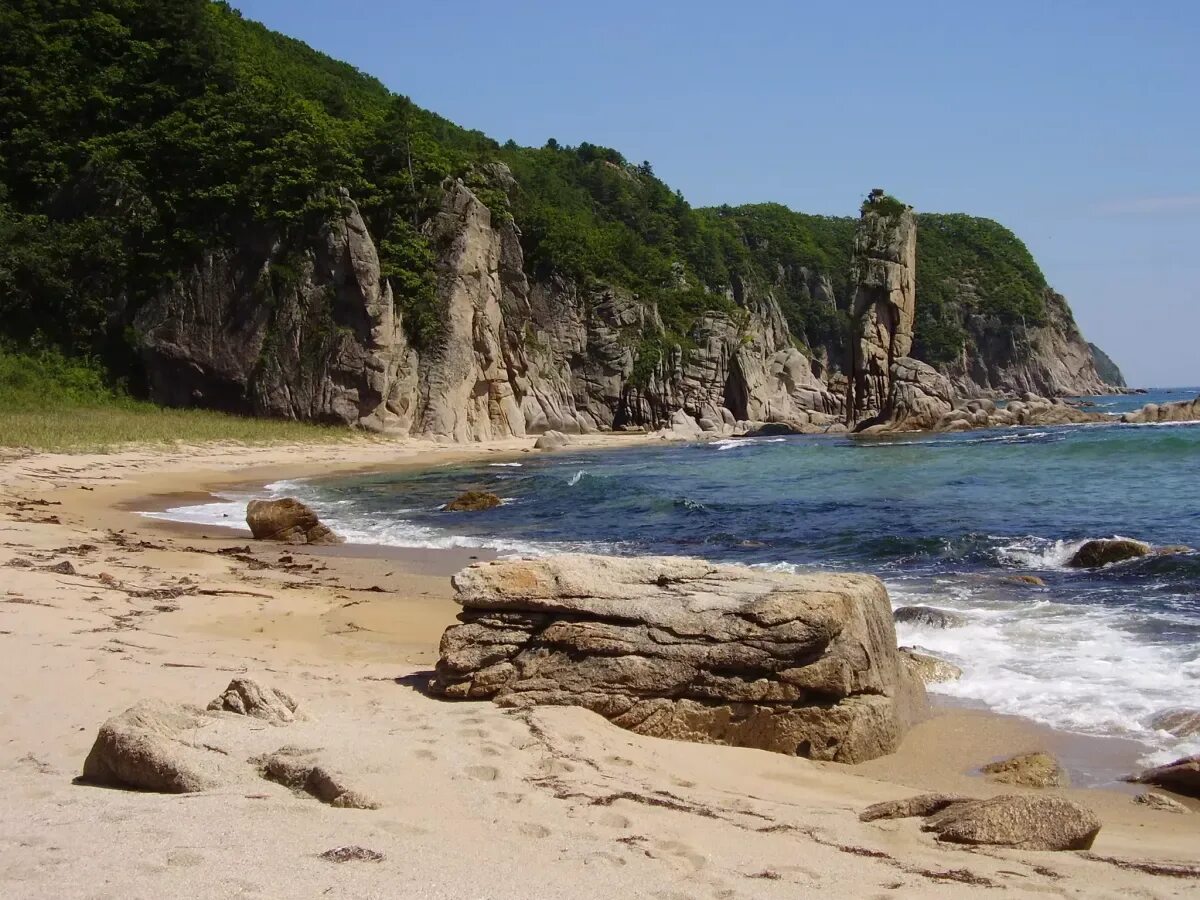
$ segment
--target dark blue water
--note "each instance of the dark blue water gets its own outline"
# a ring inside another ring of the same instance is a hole
[[[1005,429],[926,437],[907,436],[869,441],[836,436],[772,438],[593,452],[523,455],[515,461],[279,486],[314,503],[335,528],[354,540],[423,546],[488,545],[513,553],[575,549],[627,554],[680,554],[782,568],[817,567],[870,571],[886,580],[895,603],[926,603],[960,610],[970,618],[967,627],[947,630],[901,628],[899,638],[953,658],[965,671],[962,680],[936,689],[1001,710],[1084,732],[1133,736],[1161,755],[1200,749],[1149,727],[1153,715],[1171,707],[1200,704],[1200,553],[1183,551],[1084,573],[1064,565],[1084,539],[1124,534],[1159,545],[1200,546],[1200,424]],[[506,500],[502,507],[481,513],[446,513],[441,506],[463,489],[490,489]],[[1114,410],[1194,396],[1195,391],[1093,400]],[[1038,574],[1046,587],[1012,583],[1013,574]]]

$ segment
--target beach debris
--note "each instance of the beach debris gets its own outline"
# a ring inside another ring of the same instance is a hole
[[[1149,726],[1158,730],[1167,732],[1177,737],[1185,737],[1200,736],[1200,709],[1188,708],[1177,708],[1159,713],[1150,720]]]
[[[858,815],[861,822],[868,822],[884,819],[892,819],[930,816],[956,803],[973,802],[970,798],[954,795],[932,793],[896,800],[880,802],[867,807]]]
[[[463,612],[443,636],[432,692],[455,699],[491,699],[503,706],[570,705],[586,707],[639,734],[755,748],[853,764],[892,752],[911,722],[925,708],[924,687],[903,662],[896,647],[886,590],[880,580],[866,575],[778,572],[677,557],[622,558],[564,553],[532,560],[506,560],[472,565],[452,578]]]
[[[57,574],[66,575],[76,575],[77,573],[72,563],[66,559],[56,564],[45,567],[45,571]]]
[[[1149,555],[1152,549],[1149,544],[1136,540],[1124,538],[1088,540],[1079,548],[1066,564],[1073,568],[1098,568],[1113,563]]]
[[[919,606],[905,606],[897,608],[893,614],[895,622],[917,626],[936,628],[950,628],[964,626],[967,622],[967,618],[959,613],[934,607]]]
[[[219,754],[193,743],[195,733],[209,721],[202,711],[192,707],[170,705],[157,700],[144,700],[104,723],[84,763],[82,777],[84,782],[164,793],[191,793],[215,788],[221,783]]]
[[[500,506],[502,501],[496,494],[486,491],[477,491],[473,490],[464,492],[444,507],[446,511],[480,511],[494,508]]]
[[[534,449],[551,451],[560,449],[566,446],[570,443],[569,437],[560,431],[548,430],[540,435],[537,439],[534,445]]]
[[[1065,787],[1069,786],[1069,776],[1053,756],[1043,751],[1037,751],[1017,755],[985,765],[980,770],[990,781],[1036,788]]]
[[[304,713],[299,711],[297,701],[286,693],[276,688],[264,686],[251,678],[239,677],[232,679],[224,692],[208,704],[208,711],[224,711],[260,719],[276,725],[284,725],[306,717]]]
[[[1179,759],[1165,765],[1150,769],[1126,779],[1134,783],[1151,784],[1185,796],[1200,797],[1200,754]]]
[[[1147,792],[1134,797],[1134,802],[1157,810],[1179,814],[1185,814],[1191,812],[1188,807],[1176,800],[1163,794],[1152,792]]]
[[[285,498],[276,500],[251,500],[247,507],[246,521],[255,539],[279,541],[291,544],[332,544],[342,542],[340,538],[319,521],[317,514],[305,504],[293,498]]]
[[[957,680],[963,675],[961,668],[947,661],[912,647],[900,647],[899,651],[903,661],[912,673],[926,685]]]
[[[377,851],[356,845],[348,845],[330,849],[319,854],[320,859],[337,863],[343,863],[353,861],[360,861],[379,862],[385,860],[385,855]]]
[[[318,750],[286,746],[273,753],[252,761],[258,765],[263,777],[297,791],[302,791],[333,807],[359,809],[378,809],[380,804],[359,792],[351,789],[344,782],[343,777],[329,769],[318,757]]]

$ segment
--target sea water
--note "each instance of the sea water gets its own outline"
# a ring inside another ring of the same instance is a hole
[[[297,496],[314,506],[326,522],[350,541],[420,547],[492,547],[502,553],[588,552],[691,555],[786,570],[816,568],[870,572],[885,580],[894,605],[926,604],[962,612],[968,624],[949,630],[898,625],[899,641],[946,657],[964,669],[961,680],[932,686],[930,690],[1059,728],[1089,734],[1122,736],[1142,742],[1148,764],[1200,750],[1200,738],[1178,738],[1151,726],[1155,715],[1178,706],[1200,707],[1200,552],[1143,558],[1088,572],[1065,565],[1083,540],[1122,535],[1164,545],[1200,546],[1200,423],[1012,428],[932,436],[903,435],[868,440],[839,436],[770,437],[599,451],[523,455],[519,460],[271,485],[264,494]],[[243,522],[246,496],[228,495],[219,502],[158,513],[176,520],[221,524]],[[484,512],[446,513],[442,505],[467,488],[494,491],[504,505]],[[1117,413],[1146,403],[1191,398],[1194,390],[1091,399],[1100,411]],[[1009,575],[1038,575],[1045,587],[1018,584]]]

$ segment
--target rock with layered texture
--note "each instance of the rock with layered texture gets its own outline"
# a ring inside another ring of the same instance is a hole
[[[141,702],[104,723],[83,765],[82,780],[94,783],[164,793],[194,793],[219,787],[227,779],[222,772],[225,762],[221,754],[194,742],[197,733],[206,725],[206,716],[198,709],[169,705],[149,700]]]
[[[869,202],[865,206],[854,238],[851,280],[854,290],[850,311],[855,330],[851,340],[851,363],[846,411],[849,422],[871,423],[889,406],[893,364],[909,355],[912,347],[916,304],[916,254],[917,232],[915,218],[909,208],[890,214],[879,211]]]
[[[888,422],[888,429],[899,431],[921,431],[934,429],[941,419],[952,410],[955,397],[953,388],[948,379],[929,365],[909,357],[903,357],[892,363],[890,393],[884,414]]]
[[[316,513],[305,504],[291,497],[275,500],[251,500],[247,506],[246,521],[255,539],[277,541],[293,544],[337,544],[342,540],[320,521]]]
[[[583,705],[634,732],[655,736],[750,747],[853,763],[894,751],[909,723],[924,709],[924,688],[904,667],[897,652],[886,592],[881,582],[871,576],[823,574],[794,575],[682,558],[617,558],[565,554],[538,560],[515,560],[473,565],[454,577],[461,622],[444,633],[433,691],[451,698],[492,699],[505,706]]]

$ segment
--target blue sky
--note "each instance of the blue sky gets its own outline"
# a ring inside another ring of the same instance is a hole
[[[589,142],[616,147],[630,160],[651,160],[656,173],[696,205],[773,200],[805,212],[850,215],[871,187],[881,186],[922,211],[965,212],[993,218],[1012,228],[1030,246],[1052,285],[1068,296],[1086,336],[1109,351],[1134,385],[1200,384],[1200,3],[1057,0],[1053,2],[749,2],[482,2],[467,0],[415,3],[372,0],[233,0],[243,13],[354,65],[461,125],[524,144]]]

